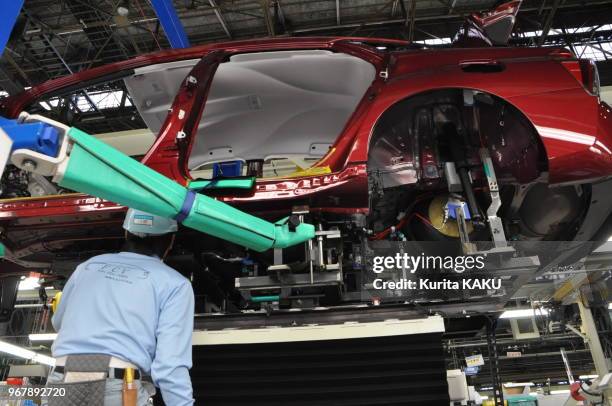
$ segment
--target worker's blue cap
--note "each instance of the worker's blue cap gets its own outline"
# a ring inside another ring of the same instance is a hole
[[[142,211],[130,208],[127,213],[124,221],[123,228],[130,233],[141,237],[158,236],[170,233],[175,233],[178,229],[178,223],[173,219],[167,218],[155,215]]]

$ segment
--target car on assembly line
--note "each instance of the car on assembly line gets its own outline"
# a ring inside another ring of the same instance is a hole
[[[461,242],[461,223],[448,213],[449,203],[467,205],[464,231],[475,241],[496,240],[488,226],[494,216],[502,222],[504,239],[536,245],[548,241],[604,241],[612,232],[612,110],[600,98],[596,65],[560,47],[505,47],[520,2],[510,2],[489,13],[470,16],[452,47],[436,48],[395,40],[364,38],[280,38],[219,43],[145,55],[48,81],[0,102],[0,114],[13,119],[22,111],[41,114],[78,128],[81,124],[78,108],[70,110],[70,96],[82,89],[95,89],[110,84],[123,90],[155,140],[140,162],[183,185],[214,178],[210,186],[200,190],[244,211],[273,221],[292,214],[317,227],[317,238],[301,247],[259,253],[189,229],[181,229],[169,263],[194,279],[195,293],[205,298],[199,306],[202,312],[230,312],[264,307],[272,301],[287,307],[331,306],[362,301],[363,274],[371,245],[382,241]],[[0,263],[1,273],[13,275],[34,271],[49,275],[48,284],[58,284],[78,263],[93,255],[119,249],[123,235],[121,224],[126,208],[108,201],[58,188],[47,178],[28,174],[14,167],[5,170],[0,191],[0,241],[7,246],[7,257]],[[559,263],[570,262],[578,252],[561,247],[554,253]],[[496,179],[493,185],[484,160],[490,158]],[[499,211],[487,212],[495,198],[499,200]],[[483,294],[476,301],[491,300]],[[436,297],[436,303],[451,299]]]

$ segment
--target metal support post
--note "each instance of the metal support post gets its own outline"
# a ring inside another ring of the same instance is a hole
[[[495,402],[495,406],[504,406],[504,400],[502,383],[500,379],[499,368],[499,361],[497,348],[496,333],[497,320],[489,322],[487,334],[487,338],[489,361],[490,373],[492,381],[494,402]]]
[[[602,378],[610,372],[608,365],[608,361],[603,350],[595,322],[590,308],[585,305],[588,301],[584,294],[580,293],[578,297],[578,303],[582,324],[582,328],[586,337],[586,341],[590,350],[594,363],[596,371],[600,378]],[[612,388],[604,390],[604,406],[612,406]]]
[[[569,383],[572,384],[574,383],[574,379],[573,376],[567,355],[567,354],[564,348],[561,348],[560,351],[565,368]]]

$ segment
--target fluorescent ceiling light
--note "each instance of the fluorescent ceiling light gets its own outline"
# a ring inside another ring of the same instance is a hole
[[[57,334],[55,333],[43,333],[41,334],[30,334],[29,336],[29,340],[32,341],[53,341],[57,338]]]
[[[503,386],[508,388],[521,387],[530,386],[528,387],[535,386],[536,385],[532,382],[527,382],[519,383],[507,382],[509,383],[505,383]]]
[[[587,379],[592,380],[598,378],[598,375],[580,375],[579,378],[580,380],[584,380]]]
[[[501,314],[500,318],[504,319],[521,318],[526,318],[536,316],[541,316],[548,315],[548,309],[522,309],[508,310]]]
[[[611,310],[612,310],[612,301],[610,304],[609,302],[608,309]]]
[[[22,279],[20,283],[19,284],[18,290],[29,290],[38,289],[40,286],[38,277],[28,277],[23,279]]]
[[[570,390],[566,389],[564,390],[553,390],[550,392],[552,395],[559,394],[569,394],[570,392]]]
[[[0,340],[0,352],[10,354],[22,358],[30,360],[37,363],[51,366],[55,366],[55,359],[51,357],[41,354],[35,352],[22,347],[17,346]]]

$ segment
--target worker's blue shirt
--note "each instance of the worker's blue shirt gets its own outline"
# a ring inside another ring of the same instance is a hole
[[[143,371],[151,376],[155,385],[160,387],[165,404],[175,406],[193,405],[193,397],[191,381],[188,372],[192,365],[192,337],[194,318],[194,295],[190,282],[176,271],[166,265],[158,258],[132,253],[122,252],[97,256],[78,266],[64,288],[58,308],[51,321],[58,334],[53,346],[53,356],[58,357],[73,354],[108,354],[136,364]]]

